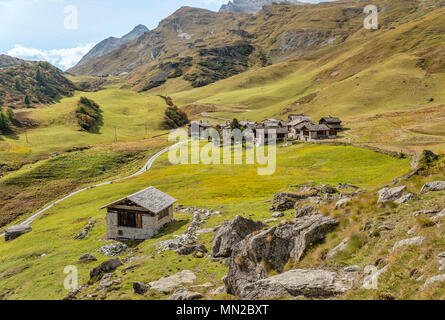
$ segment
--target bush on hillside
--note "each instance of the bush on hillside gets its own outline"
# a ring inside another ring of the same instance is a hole
[[[10,124],[12,119],[10,118],[10,114],[9,110],[5,112],[0,108],[0,132],[3,134],[9,133],[11,132],[11,128]]]
[[[76,116],[79,126],[84,130],[88,132],[94,133],[98,133],[100,130],[100,128],[103,124],[102,110],[101,110],[99,105],[96,102],[85,97],[81,97],[76,110]]]
[[[168,129],[175,129],[184,126],[189,123],[189,120],[187,115],[184,111],[179,109],[176,105],[174,105],[171,99],[172,98],[166,97],[168,99],[165,99],[168,106],[166,110],[165,111],[164,117],[163,126]]]

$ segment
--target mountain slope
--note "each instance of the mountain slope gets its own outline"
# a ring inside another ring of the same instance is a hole
[[[102,41],[96,45],[80,60],[76,66],[79,66],[91,60],[96,58],[101,57],[113,51],[119,47],[138,38],[139,37],[149,30],[146,26],[142,25],[137,25],[132,31],[120,38],[110,37]]]
[[[27,61],[17,58],[2,54],[1,56],[0,54],[0,69],[3,68],[19,65],[23,63],[28,63]]]
[[[63,96],[68,96],[72,95],[75,89],[75,85],[65,77],[62,71],[46,62],[34,62],[30,63],[23,63],[19,65],[0,69],[0,105],[16,108],[26,107],[25,102],[25,97],[29,97],[29,105],[42,104],[47,104],[52,103]]]
[[[270,4],[277,3],[302,4],[302,2],[295,0],[234,0],[227,3],[221,6],[220,11],[223,12],[236,12],[255,13],[261,10],[263,6],[272,5]]]

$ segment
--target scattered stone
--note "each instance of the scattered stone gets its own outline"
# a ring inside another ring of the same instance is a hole
[[[210,288],[214,286],[212,283],[208,282],[203,284],[193,286],[190,288]]]
[[[313,206],[309,205],[305,205],[298,209],[298,207],[295,214],[296,219],[297,218],[299,218],[309,214],[310,213],[314,212],[317,209]]]
[[[122,272],[126,272],[137,268],[141,266],[141,264],[137,263],[139,264],[136,264],[126,267],[122,269]]]
[[[205,254],[206,253],[208,252],[207,248],[203,245],[202,244],[198,245],[190,245],[182,247],[174,251],[180,255],[190,255],[196,252]]]
[[[445,217],[445,207],[442,211],[432,218],[433,221],[437,221],[442,218]]]
[[[336,203],[335,208],[335,209],[339,209],[344,207],[344,206],[353,199],[350,198],[344,198],[340,200]]]
[[[79,258],[79,261],[83,262],[88,261],[97,261],[97,258],[92,255],[88,253],[83,255]]]
[[[354,266],[349,266],[344,268],[343,270],[346,272],[357,272],[361,270],[359,266],[357,265],[352,265]]]
[[[236,216],[233,220],[227,221],[222,224],[216,231],[212,243],[211,251],[214,258],[221,257],[229,257],[232,252],[232,248],[241,241],[248,235],[255,231],[260,230],[267,226],[260,222],[245,218],[241,216]]]
[[[349,184],[345,183],[341,184],[343,183],[339,183],[338,188],[339,189],[349,189],[349,188],[358,190],[359,188],[360,187]]]
[[[281,212],[274,212],[272,215],[273,218],[279,218],[284,217],[284,214]]]
[[[145,294],[148,290],[147,286],[144,283],[136,281],[134,282],[133,283],[133,291],[135,294],[139,294],[141,295]]]
[[[435,214],[439,212],[439,210],[435,209],[431,209],[429,210],[419,210],[414,212],[413,214],[414,216],[427,215],[431,215]]]
[[[445,190],[445,181],[433,181],[435,182],[430,182],[425,184],[422,188],[421,190],[421,194],[424,194],[433,191],[441,191]]]
[[[302,198],[296,194],[292,193],[280,192],[276,194],[275,194],[274,198],[273,203],[270,209],[272,211],[284,211],[288,210],[293,209],[297,201],[298,200]]]
[[[213,290],[209,291],[209,294],[212,295],[217,295],[225,293],[225,286],[221,286]]]
[[[381,190],[378,192],[379,196],[378,204],[379,203],[383,203],[391,201],[394,201],[401,197],[403,193],[406,189],[406,186],[400,186],[402,187],[389,188],[385,188]]]
[[[396,242],[393,248],[393,252],[397,250],[398,248],[406,246],[417,246],[422,244],[426,239],[426,237],[422,237],[417,237],[406,239]]]
[[[196,234],[204,234],[214,232],[214,229],[212,228],[203,228],[205,229],[201,229],[197,231],[196,230]]]
[[[398,199],[394,201],[394,202],[398,204],[402,204],[407,202],[413,200],[415,196],[413,195],[415,194],[409,193],[405,195],[404,195]]]
[[[115,243],[108,244],[104,246],[102,246],[99,250],[103,255],[110,256],[110,257],[119,256],[123,254],[128,250],[128,246],[124,244],[119,242],[115,242]]]
[[[187,290],[189,289],[183,288],[178,288],[168,300],[195,300],[199,299],[203,297],[202,294],[195,292]]]
[[[122,261],[118,258],[114,258],[116,259],[111,259],[104,262],[90,271],[90,279],[96,279],[102,276],[103,274],[112,272],[113,271],[118,267],[123,265]]]
[[[267,277],[270,270],[274,270],[278,272],[282,272],[284,267],[288,262],[291,257],[294,262],[299,262],[308,247],[324,238],[326,234],[334,230],[337,226],[339,222],[332,218],[319,214],[302,217],[296,220],[275,226],[267,230],[263,230],[249,235],[236,246],[232,248],[232,254],[229,260],[228,267],[228,273],[224,281],[227,292],[234,295],[238,295],[244,286]]]
[[[342,240],[337,246],[332,249],[327,253],[326,258],[329,259],[333,258],[338,252],[345,250],[350,239],[348,238],[346,238]]]
[[[21,236],[22,235],[32,231],[32,229],[30,226],[24,225],[16,225],[10,227],[5,230],[5,240],[6,242],[11,241]]]
[[[113,273],[108,273],[104,275],[103,275],[98,286],[98,290],[102,292],[106,291],[116,284],[120,283],[121,281],[120,279],[112,280]]]
[[[426,280],[425,285],[424,283],[424,288],[426,288],[431,285],[437,282],[441,282],[445,281],[445,274],[441,274],[443,275],[438,275],[430,278]]]
[[[93,228],[96,222],[97,221],[93,219],[88,222],[80,233],[73,238],[76,240],[80,240],[86,238],[90,232]]]
[[[388,270],[388,265],[383,268],[379,270],[374,266],[366,266],[364,272],[366,274],[371,274],[365,278],[363,282],[363,287],[364,289],[373,290],[377,290],[378,288],[378,278]]]
[[[80,287],[68,293],[68,295],[64,298],[62,299],[65,300],[74,300],[79,293],[81,292],[84,287],[85,286],[80,286]]]
[[[293,270],[246,285],[240,293],[240,298],[249,299],[273,298],[290,295],[292,296],[319,297],[326,297],[346,293],[351,287],[352,279],[333,272],[322,270],[316,270],[299,269]]]
[[[150,288],[157,290],[165,294],[169,294],[176,288],[182,284],[187,283],[192,283],[196,280],[196,276],[192,271],[188,270],[183,270],[183,271],[174,275],[165,277],[153,282],[149,283]]]

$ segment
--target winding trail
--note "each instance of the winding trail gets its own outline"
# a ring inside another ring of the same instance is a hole
[[[163,154],[180,145],[189,142],[187,141],[183,141],[177,143],[162,150],[157,153],[150,158],[140,170],[133,174],[125,177],[115,179],[105,182],[85,187],[76,191],[71,193],[64,197],[55,201],[41,210],[31,216],[18,225],[23,225],[28,226],[38,218],[42,214],[56,205],[65,200],[84,191],[94,188],[102,186],[111,184],[115,182],[124,180],[135,177],[144,173],[150,170],[155,160]],[[4,237],[5,233],[1,233],[0,237]]]

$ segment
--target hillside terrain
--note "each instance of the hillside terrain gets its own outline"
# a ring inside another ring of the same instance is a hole
[[[37,105],[41,105],[53,103],[63,97],[72,95],[76,89],[73,83],[67,79],[59,69],[46,62],[24,62],[18,65],[7,67],[0,69],[0,105],[15,108],[24,108]]]
[[[24,125],[0,136],[0,231],[22,222],[46,206],[82,188],[88,188],[48,209],[31,224],[33,230],[12,241],[0,243],[0,299],[70,299],[99,300],[128,299],[161,300],[188,294],[198,299],[445,299],[445,90],[445,0],[378,0],[380,29],[363,29],[363,2],[346,0],[317,4],[274,4],[260,0],[235,0],[218,13],[184,6],[149,32],[140,25],[123,39],[111,38],[97,45],[80,63],[65,74],[46,62],[31,62],[0,55],[0,106],[12,107],[15,119]],[[315,121],[329,114],[342,119],[345,129],[334,143],[281,143],[277,148],[277,171],[271,176],[258,176],[258,165],[172,165],[166,153],[158,158],[149,171],[122,181],[91,188],[87,187],[139,171],[147,159],[174,143],[166,138],[169,131],[164,127],[166,109],[177,105],[192,120],[205,120],[215,124],[231,119],[261,121],[267,118],[287,119],[289,114],[305,113]],[[143,242],[108,240],[104,205],[150,186],[155,187],[178,200],[174,213],[175,221],[152,238]],[[100,111],[100,130],[82,130],[77,119],[80,101],[94,101]],[[80,289],[72,292],[64,288],[64,267],[73,265],[78,268]],[[182,278],[173,288],[162,288],[163,277]],[[117,266],[91,277],[113,258]],[[315,287],[303,280],[317,275],[322,279]],[[111,255],[102,247],[111,245],[122,251]],[[302,282],[303,290],[289,284]],[[233,236],[239,229],[250,231]]]
[[[76,66],[79,66],[91,60],[105,55],[113,51],[119,47],[138,38],[146,32],[149,31],[147,27],[143,25],[137,25],[132,31],[125,35],[119,38],[114,37],[110,37],[102,41],[96,45],[78,62]]]
[[[230,1],[226,4],[222,5],[219,12],[236,12],[255,13],[261,10],[263,6],[270,5],[274,3],[302,4],[304,3],[294,0],[279,1],[266,0],[233,0],[235,1]]]

